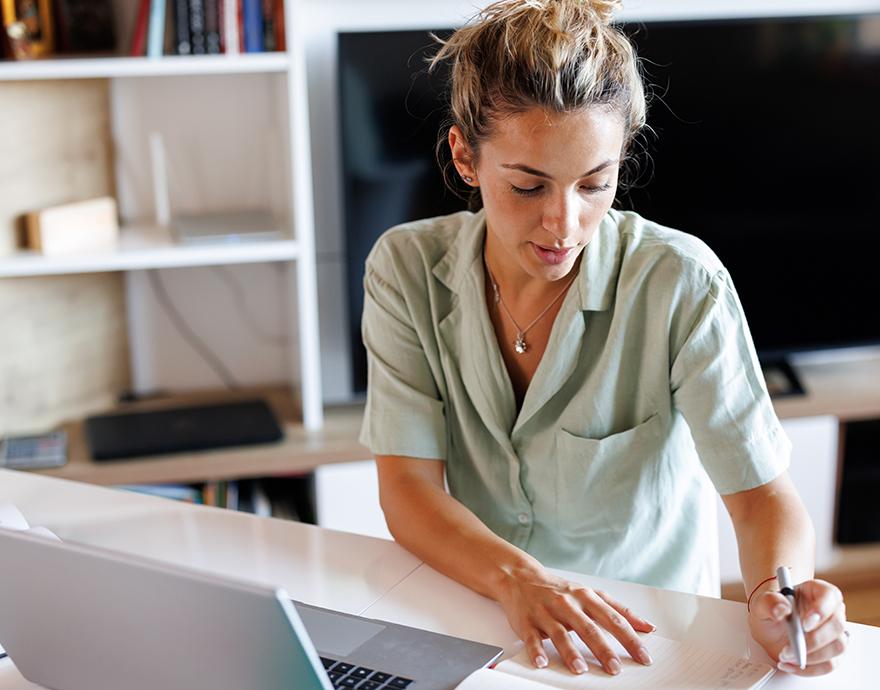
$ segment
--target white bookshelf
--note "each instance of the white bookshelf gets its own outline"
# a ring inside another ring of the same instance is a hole
[[[223,244],[181,245],[176,243],[168,229],[152,225],[137,225],[122,228],[118,247],[112,250],[56,256],[45,256],[36,252],[24,250],[11,256],[0,256],[0,278],[38,276],[84,273],[255,263],[293,261],[299,258],[298,244],[294,239],[253,242],[242,242]]]
[[[289,53],[272,53],[207,56],[165,56],[161,58],[133,57],[109,57],[63,58],[26,61],[0,61],[0,81],[21,81],[100,78],[158,77],[238,74],[283,73],[288,71],[290,63]]]
[[[23,251],[0,257],[0,279],[100,272],[127,272],[128,292],[139,289],[141,270],[263,263],[288,264],[290,279],[284,291],[295,314],[285,358],[289,363],[292,391],[298,398],[305,430],[321,429],[323,421],[308,104],[303,37],[306,0],[285,0],[286,52],[214,56],[114,57],[63,57],[30,61],[0,61],[0,83],[46,81],[46,88],[60,88],[67,80],[108,79],[115,160],[115,185],[123,224],[119,246],[109,251],[54,257]],[[285,220],[285,239],[235,244],[183,245],[175,243],[167,229],[130,220],[149,216],[150,175],[143,145],[149,131],[162,131],[173,154],[182,152],[183,163],[172,191],[179,191],[179,212],[217,211],[217,207],[266,207]],[[132,6],[125,0],[114,0],[120,49],[125,49],[133,22]],[[137,325],[129,293],[129,355],[133,363],[140,361]],[[264,204],[248,204],[246,190],[255,190]],[[214,138],[206,146],[204,132],[211,131]],[[217,98],[224,98],[222,112],[217,111]],[[222,134],[217,136],[218,122],[224,123]],[[230,182],[231,188],[222,190],[224,179]],[[187,157],[187,143],[194,148]]]

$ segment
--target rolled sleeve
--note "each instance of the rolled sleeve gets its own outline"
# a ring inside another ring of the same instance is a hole
[[[377,455],[394,455],[428,459],[446,459],[447,437],[444,407],[425,352],[412,322],[410,307],[399,289],[386,279],[368,262],[364,281],[365,299],[362,323],[362,334],[368,357],[368,388],[366,409],[359,440]]]
[[[682,332],[682,346],[675,352],[671,367],[671,382],[674,405],[683,415],[689,426],[701,462],[719,493],[728,494],[755,488],[779,476],[790,464],[791,445],[772,407],[741,304],[727,272],[722,270],[713,275],[701,301],[697,301],[687,320],[691,325]]]

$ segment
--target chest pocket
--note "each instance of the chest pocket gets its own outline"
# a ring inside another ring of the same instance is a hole
[[[600,439],[581,437],[563,429],[557,430],[555,458],[558,529],[569,538],[577,540],[588,540],[601,534],[607,540],[609,532],[625,533],[628,529],[637,527],[639,519],[659,509],[659,476],[663,445],[662,428],[659,415],[654,414],[639,425]]]

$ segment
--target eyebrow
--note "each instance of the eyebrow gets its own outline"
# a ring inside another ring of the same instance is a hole
[[[548,179],[552,179],[551,175],[523,164],[515,163],[510,164],[503,164],[500,166],[507,169],[518,170],[531,175]],[[585,177],[588,177],[604,169],[617,162],[617,160],[607,160],[582,175],[578,179]]]

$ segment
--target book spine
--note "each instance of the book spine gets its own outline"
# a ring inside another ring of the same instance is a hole
[[[245,53],[263,52],[262,8],[262,0],[243,0]]]
[[[164,45],[165,19],[165,8],[166,4],[165,0],[151,0],[149,24],[147,47],[147,57],[156,58],[162,57]]]
[[[220,10],[218,0],[205,0],[205,16],[206,46],[208,54],[217,54],[221,53],[221,35]]]
[[[285,0],[276,0],[275,8],[276,12],[276,50],[283,52],[286,51],[286,28],[285,5]]]
[[[202,55],[207,53],[205,25],[205,0],[189,0],[189,23],[191,47],[193,55]]]
[[[222,0],[223,13],[222,17],[224,38],[223,43],[223,47],[224,53],[232,55],[240,53],[240,37],[238,15],[238,0]]]
[[[276,0],[262,0],[263,38],[263,44],[265,52],[273,52],[277,49],[276,44],[275,9]]]
[[[174,11],[176,40],[175,51],[177,55],[187,55],[191,54],[191,44],[189,28],[189,0],[174,0]]]
[[[150,16],[150,10],[151,4],[150,0],[141,0],[138,11],[129,54],[136,57],[144,55],[146,50],[147,29]]]

